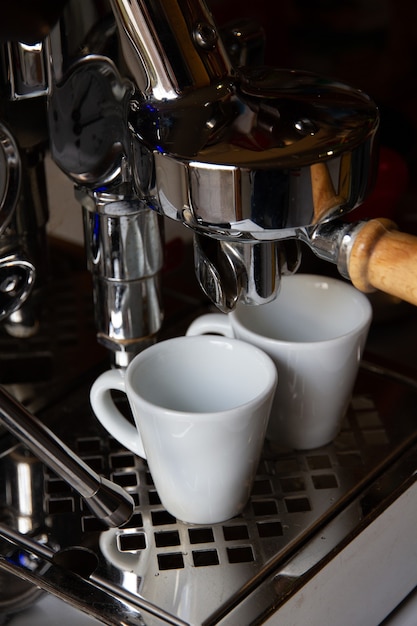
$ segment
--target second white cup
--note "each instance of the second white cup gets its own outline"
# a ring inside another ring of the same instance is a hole
[[[338,433],[349,403],[372,317],[372,309],[368,299],[350,284],[338,279],[306,274],[296,274],[282,277],[279,295],[273,302],[259,306],[238,305],[237,309],[229,314],[213,313],[200,316],[189,327],[187,335],[214,333],[241,339],[258,347],[271,356],[277,368],[279,379],[266,437],[280,445],[295,449],[312,449],[330,443]]]
[[[254,346],[241,341],[222,337],[179,337],[157,343],[138,354],[124,371],[113,369],[101,374],[91,388],[90,397],[92,408],[106,430],[127,448],[147,460],[154,483],[162,503],[169,512],[179,520],[191,523],[210,524],[224,521],[240,513],[249,498],[259,462],[277,379],[276,368],[270,357]],[[111,390],[119,390],[126,394],[135,419],[135,426],[118,410],[111,395]]]

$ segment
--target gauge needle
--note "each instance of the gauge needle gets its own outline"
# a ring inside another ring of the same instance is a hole
[[[90,76],[88,82],[85,87],[74,101],[73,106],[72,118],[76,121],[80,116],[80,110],[82,106],[88,95],[93,78],[94,77]]]

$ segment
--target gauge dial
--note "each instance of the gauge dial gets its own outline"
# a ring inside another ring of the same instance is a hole
[[[48,112],[51,141],[51,151],[53,159],[75,182],[93,186],[106,183],[116,175],[120,167],[120,160],[126,152],[126,143],[127,126],[125,111],[130,86],[121,80],[111,61],[103,57],[91,56],[79,61],[61,83],[55,87],[49,101]]]

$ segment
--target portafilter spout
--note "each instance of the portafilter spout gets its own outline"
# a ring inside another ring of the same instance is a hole
[[[133,513],[134,503],[132,497],[121,487],[96,473],[70,449],[49,429],[20,403],[13,398],[4,388],[0,387],[0,421],[12,434],[24,444],[43,462],[81,495],[95,516],[110,527],[119,527],[128,521]]]

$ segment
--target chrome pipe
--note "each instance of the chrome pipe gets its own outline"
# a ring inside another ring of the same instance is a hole
[[[163,261],[163,242],[159,222],[161,217],[144,203],[136,198],[116,197],[79,190],[78,195],[83,207],[84,233],[88,268],[92,274],[96,325],[98,342],[110,349],[116,366],[125,367],[137,353],[154,343],[162,322],[161,272]]]

